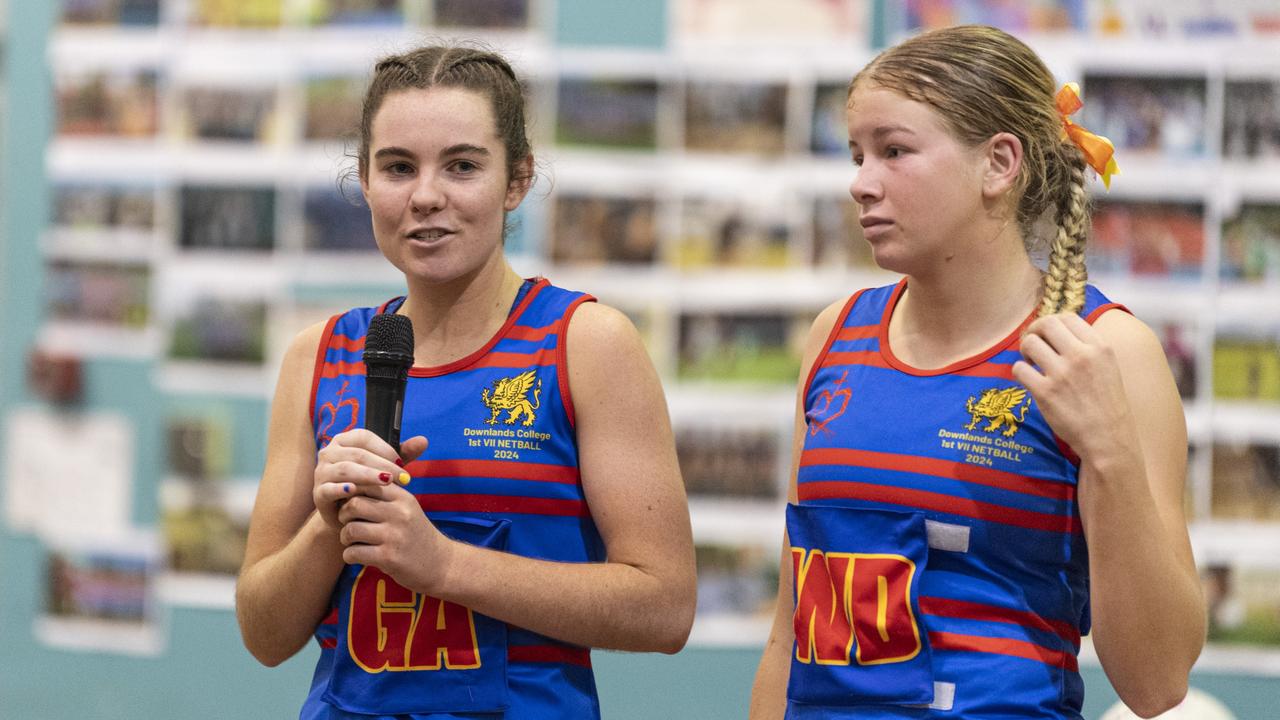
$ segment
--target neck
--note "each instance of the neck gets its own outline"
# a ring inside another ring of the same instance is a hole
[[[1041,273],[1031,262],[1016,231],[1004,228],[976,247],[964,247],[931,268],[908,276],[906,289],[894,310],[890,323],[890,343],[895,355],[912,366],[928,369],[941,367],[981,352],[1005,337],[1023,321],[1037,305],[1041,290]]]
[[[413,323],[415,342],[415,366],[437,366],[465,357],[483,346],[505,322],[522,280],[499,251],[493,260],[472,274],[444,283],[410,282],[408,295],[399,313],[408,316]]]

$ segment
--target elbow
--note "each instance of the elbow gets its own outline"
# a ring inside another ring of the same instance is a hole
[[[259,662],[266,667],[273,668],[279,666],[293,654],[286,654],[273,651],[267,648],[253,646],[246,638],[245,644],[251,655]]]
[[[691,581],[688,588],[679,594],[679,599],[668,609],[660,632],[655,634],[656,641],[653,650],[664,654],[673,655],[681,651],[686,645],[690,635],[696,610],[696,585]]]
[[[1153,718],[1174,708],[1182,702],[1188,691],[1188,685],[1184,677],[1181,681],[1167,683],[1158,688],[1152,688],[1140,693],[1131,693],[1121,698],[1133,713],[1142,718]]]

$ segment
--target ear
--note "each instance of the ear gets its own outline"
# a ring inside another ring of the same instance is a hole
[[[534,159],[531,153],[516,163],[512,173],[513,178],[508,186],[503,208],[508,212],[514,211],[520,204],[530,189],[533,181],[533,175]]]
[[[370,206],[369,199],[369,185],[367,169],[363,169],[357,168],[357,174],[363,199],[365,200],[366,206]]]
[[[1016,183],[1020,171],[1023,158],[1023,147],[1021,141],[1012,133],[1000,132],[988,139],[986,150],[986,165],[983,176],[983,195],[989,199],[996,199],[1006,194]]]

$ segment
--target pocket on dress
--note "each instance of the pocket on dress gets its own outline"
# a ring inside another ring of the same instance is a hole
[[[927,705],[933,701],[934,687],[930,650],[918,603],[918,587],[928,559],[928,540],[923,513],[824,505],[791,505],[787,509],[786,523],[791,546],[795,635],[787,697],[792,704],[838,707],[865,705]]]
[[[324,699],[344,711],[377,715],[499,712],[507,708],[507,624],[456,604],[407,590],[377,568],[370,566],[347,566],[342,586],[348,595],[339,601],[339,633],[332,672]],[[496,550],[506,550],[511,521],[470,518],[433,519],[442,534],[459,541]]]

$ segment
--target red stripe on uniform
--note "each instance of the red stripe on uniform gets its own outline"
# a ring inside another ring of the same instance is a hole
[[[549,334],[555,330],[556,326],[553,322],[553,324],[540,328],[516,325],[511,327],[505,335],[505,338],[525,341],[540,342]]]
[[[363,337],[353,339],[343,335],[334,334],[332,338],[329,348],[355,352],[362,352],[365,346],[365,338]]]
[[[977,652],[1017,657],[1041,662],[1055,667],[1064,668],[1073,672],[1078,672],[1078,662],[1074,655],[1057,651],[1032,643],[1018,640],[999,638],[992,638],[944,632],[929,632],[929,640],[933,649]]]
[[[508,661],[513,662],[540,663],[559,663],[591,668],[590,651],[586,649],[545,645],[541,646],[508,646]]]
[[[842,328],[837,334],[835,339],[838,341],[848,341],[874,338],[878,337],[879,331],[879,324],[854,326]]]
[[[1078,629],[1065,622],[1046,619],[1034,613],[967,601],[946,598],[919,596],[920,609],[926,614],[951,618],[1013,624],[1055,634],[1074,645],[1078,646],[1081,640]]]
[[[590,514],[585,501],[577,500],[541,498],[521,496],[486,495],[480,494],[423,494],[416,496],[419,504],[424,511],[505,513],[576,517],[589,517]]]
[[[823,366],[855,365],[882,368],[893,368],[880,351],[849,351],[847,352],[832,352],[827,355]],[[946,374],[970,377],[980,377],[1002,379],[1012,379],[1012,365],[992,363],[987,362],[971,367],[954,370]]]
[[[365,364],[362,362],[325,362],[321,374],[325,379],[346,375],[365,375]]]
[[[1014,473],[980,467],[966,463],[919,456],[850,449],[818,449],[803,450],[800,467],[820,465],[844,465],[871,469],[907,472],[960,480],[966,482],[1032,495],[1065,501],[1075,499],[1075,489],[1073,485],[1049,481],[1041,481]]]
[[[920,490],[848,481],[819,481],[799,483],[798,492],[800,501],[827,499],[854,499],[913,507],[972,518],[977,520],[1052,532],[1073,533],[1082,531],[1078,518],[1024,510],[972,500],[967,498]]]
[[[846,352],[829,352],[823,366],[842,365],[858,365],[885,368],[889,367],[879,351],[850,351]]]
[[[474,364],[475,368],[493,367],[504,368],[528,368],[539,365],[548,366],[555,366],[555,348],[544,348],[532,353],[500,352],[491,352]]]
[[[338,608],[334,607],[331,611],[321,622],[321,624],[329,625],[338,623],[339,613]]]
[[[332,649],[336,648],[337,644],[337,638],[322,638],[319,642],[322,649]]]
[[[404,467],[412,477],[495,477],[509,479],[570,484],[576,484],[579,480],[578,468],[571,466],[563,466],[547,464],[493,460],[472,460],[451,459],[447,460],[422,460],[411,462]]]

